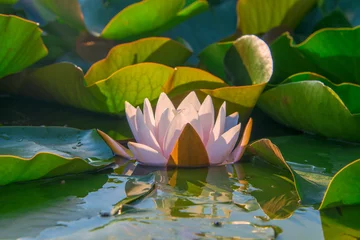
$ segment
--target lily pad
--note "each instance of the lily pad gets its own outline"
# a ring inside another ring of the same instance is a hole
[[[215,75],[221,77],[231,84],[234,85],[249,85],[253,84],[258,85],[264,85],[269,81],[273,71],[273,66],[272,55],[266,43],[255,36],[251,35],[249,36],[244,36],[233,42],[216,43],[209,46],[200,53],[199,57],[201,61],[200,65]]]
[[[291,36],[287,33],[283,35],[275,41],[270,46],[274,62],[274,73],[270,83],[275,84],[280,82],[294,74],[302,72],[313,72],[321,75],[336,83],[350,82],[360,84],[359,63],[360,54],[356,41],[360,36],[360,27],[354,28],[344,28],[322,29],[309,36],[305,41],[299,44],[295,44]]]
[[[0,78],[20,71],[36,62],[48,54],[48,52],[41,38],[41,31],[36,23],[21,18],[16,16],[6,15],[0,14],[0,30],[2,33],[0,39],[2,45],[0,53],[1,64],[0,69]]]
[[[279,85],[263,93],[259,99],[258,106],[275,120],[281,123],[303,131],[319,134],[331,138],[343,139],[350,141],[360,141],[360,105],[357,100],[357,97],[360,92],[360,86],[349,83],[345,83],[337,85],[332,83],[324,77],[311,73],[301,73],[292,76]]]
[[[359,204],[354,206],[347,206],[325,209],[320,212],[321,216],[322,227],[324,232],[325,239],[353,239],[360,238],[360,227],[357,222],[358,216],[360,209]]]
[[[224,59],[229,49],[233,46],[233,42],[218,42],[220,43],[215,43],[210,45],[207,47],[199,54],[200,64],[202,66],[208,71],[217,76],[223,79],[226,79],[226,75],[224,63]]]
[[[97,169],[105,166],[112,162],[108,160],[113,157],[113,153],[96,130],[88,130],[84,131],[71,128],[55,127],[0,127],[0,157],[1,161],[0,168],[1,172],[0,185],[4,185],[12,182],[25,181],[45,177],[55,176],[70,173],[78,173]]]
[[[316,2],[316,0],[254,0],[239,0],[237,5],[238,17],[238,27],[240,31],[244,34],[256,34],[265,33],[271,29],[277,27],[281,25],[285,25],[291,28],[295,28],[300,21]]]
[[[189,18],[208,9],[208,5],[207,1],[201,0],[190,0],[192,1],[178,0],[169,1],[165,0],[146,0],[128,6],[117,14],[106,26],[104,30],[102,31],[101,36],[108,39],[134,39],[147,36],[153,36],[164,31]]]
[[[41,0],[36,4],[40,4],[47,9],[57,16],[62,22],[64,22],[70,26],[75,28],[79,30],[84,30],[85,28],[84,18],[81,9],[79,2],[76,0],[65,0],[61,1],[51,0]]]
[[[85,75],[85,80],[88,86],[98,81],[107,78],[121,68],[143,62],[151,62],[158,63],[173,67],[183,64],[191,55],[191,51],[181,44],[168,38],[156,37],[151,37],[132,42],[131,43],[121,44],[111,49],[106,58],[92,65],[92,66]]]
[[[91,72],[87,76],[91,83],[86,83],[82,71],[74,65],[67,63],[58,63],[34,70],[24,74],[13,77],[10,81],[6,81],[0,86],[10,93],[18,94],[29,96],[47,101],[51,101],[96,112],[117,115],[124,114],[125,99],[134,106],[140,105],[146,97],[151,101],[155,101],[162,91],[173,97],[181,96],[190,90],[198,90],[200,95],[211,94],[214,98],[216,107],[221,105],[223,101],[228,101],[228,112],[239,111],[241,120],[246,120],[249,115],[271,74],[272,63],[270,53],[258,55],[260,59],[265,58],[260,63],[264,65],[260,74],[256,75],[251,71],[257,71],[260,64],[253,62],[259,49],[254,49],[255,55],[250,50],[242,56],[250,66],[248,70],[254,79],[254,85],[234,87],[230,87],[222,80],[203,70],[187,67],[181,67],[171,68],[161,64],[146,62],[124,67],[111,74],[108,78],[95,81],[90,76]],[[263,42],[254,36],[249,39],[245,37],[238,40],[237,44],[243,44],[250,48],[257,46],[257,42]]]
[[[290,179],[292,179],[303,204],[320,204],[320,209],[338,206],[360,204],[360,197],[357,193],[360,191],[359,187],[356,183],[360,181],[358,176],[359,166],[359,160],[355,160],[360,157],[359,145],[332,141],[328,141],[310,136],[295,136],[281,137],[269,139],[261,139],[249,145],[248,152],[262,158],[271,164],[279,167],[288,171]]]

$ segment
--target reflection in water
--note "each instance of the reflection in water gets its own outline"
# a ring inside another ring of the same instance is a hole
[[[326,169],[327,168],[321,167],[317,167],[313,165],[307,164],[303,164],[287,161],[288,165],[294,170],[298,170],[307,172],[318,173],[325,173]]]
[[[91,192],[95,192],[107,182],[108,178],[106,174],[93,175],[83,174],[82,175],[41,180],[25,183],[12,184],[0,187],[0,224],[1,228],[0,235],[0,239],[7,238],[15,238],[23,236],[35,236],[41,232],[44,228],[56,226],[59,221],[70,221],[76,219],[89,213],[87,209],[82,207],[83,203],[83,199],[87,197]]]
[[[113,174],[81,175],[71,178],[43,180],[25,184],[10,185],[0,189],[0,223],[1,227],[0,238],[35,237],[39,239],[121,239],[148,238],[167,239],[171,238],[186,239],[227,239],[240,238],[273,239],[276,233],[283,231],[277,238],[282,239],[308,239],[308,232],[315,239],[322,239],[323,235],[319,212],[310,208],[301,207],[293,185],[289,179],[285,179],[280,170],[257,161],[219,167],[192,169],[163,169],[145,168],[135,163],[118,161],[118,167]],[[334,216],[322,214],[323,227],[330,226]],[[115,216],[111,216],[111,210],[120,206],[121,211]],[[347,231],[344,227],[338,231]],[[63,185],[61,180],[66,180]]]
[[[222,167],[218,167],[191,169],[160,169],[156,172],[157,188],[156,194],[153,198],[156,208],[172,217],[192,218],[193,217],[206,217],[211,218],[219,216],[229,217],[230,211],[225,207],[217,205],[220,203],[232,203],[232,182],[228,177],[227,169],[223,165]],[[143,174],[157,169],[152,168],[152,169],[138,165],[133,174]]]

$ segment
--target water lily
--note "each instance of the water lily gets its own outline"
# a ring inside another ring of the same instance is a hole
[[[246,127],[244,136],[236,147],[235,146],[239,138],[241,125],[238,121],[239,117],[238,113],[234,113],[226,117],[226,101],[221,106],[215,121],[215,111],[211,96],[207,96],[201,105],[197,97],[195,92],[191,92],[184,99],[176,109],[166,93],[161,93],[154,112],[148,99],[144,99],[143,112],[139,107],[135,108],[130,103],[126,102],[125,107],[127,119],[136,142],[129,142],[128,146],[135,157],[140,164],[154,166],[173,166],[190,167],[216,165],[220,165],[239,161],[248,142],[251,129],[251,119]]]

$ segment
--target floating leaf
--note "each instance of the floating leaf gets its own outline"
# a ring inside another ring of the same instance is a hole
[[[273,63],[271,53],[266,43],[255,36],[244,36],[233,42],[219,43],[213,44],[206,48],[199,56],[202,65],[209,71],[218,76],[222,77],[232,84],[235,85],[248,85],[255,84],[258,86],[263,85],[264,87],[269,80],[272,74],[273,68]]]
[[[360,208],[359,204],[354,206],[347,206],[325,209],[320,212],[321,218],[322,227],[324,234],[325,239],[353,239],[360,238],[360,227],[357,222],[358,215]]]
[[[265,33],[271,29],[278,26],[282,25],[286,25],[294,29],[297,25],[305,15],[316,2],[316,0],[246,0],[239,0],[237,5],[238,17],[238,27],[243,34],[256,34]]]
[[[224,59],[225,70],[229,78],[230,82],[234,85],[241,85],[262,84],[266,83],[270,80],[273,70],[273,63],[271,53],[269,48],[266,43],[255,36],[244,36],[233,42],[233,44],[227,52]]]
[[[360,182],[360,178],[359,174],[360,168],[360,160],[355,160],[357,161],[352,162],[343,168],[338,172],[336,174],[331,181],[326,192],[323,200],[319,209],[332,207],[337,206],[347,205],[358,204],[360,203],[360,187],[358,183]]]
[[[290,136],[286,137],[273,138],[272,140],[266,139],[259,140],[249,145],[248,150],[251,153],[259,156],[271,164],[289,171],[289,177],[293,179],[295,185],[303,204],[320,204],[320,209],[329,207],[356,204],[360,203],[360,196],[356,193],[360,191],[357,182],[359,167],[359,160],[352,162],[354,159],[358,159],[360,155],[359,145],[332,141],[327,141],[308,136]],[[332,177],[335,172],[336,174]]]
[[[200,64],[204,66],[206,70],[207,70],[213,74],[223,79],[226,79],[226,74],[224,64],[224,59],[228,50],[233,46],[233,42],[219,42],[221,43],[216,43],[212,44],[207,47],[199,54]]]
[[[313,72],[321,75],[329,79],[334,83],[350,82],[360,84],[359,64],[360,53],[356,41],[360,36],[360,27],[355,28],[345,28],[323,29],[316,32],[310,36],[303,42],[299,44],[295,44],[291,36],[287,33],[283,35],[275,41],[270,46],[274,62],[274,73],[270,83],[274,84],[280,82],[292,75],[302,72]]]
[[[308,132],[320,134],[327,137],[355,141],[360,141],[360,105],[356,99],[360,91],[360,86],[348,83],[344,83],[339,85],[334,85],[325,78],[316,74],[302,73],[292,76],[281,84],[263,93],[260,98],[258,104],[259,107],[277,121],[291,127]]]
[[[259,56],[260,60],[266,57],[265,61],[261,60],[260,62],[266,64],[262,69],[263,73],[257,75],[252,71],[257,71],[259,65],[255,62],[252,54],[248,52],[242,56],[247,65],[255,64],[256,68],[249,66],[249,70],[254,82],[259,84],[237,87],[230,87],[220,79],[203,70],[187,67],[181,67],[171,68],[161,64],[147,62],[124,67],[111,74],[112,68],[108,68],[107,73],[112,75],[105,79],[94,80],[91,76],[106,67],[99,68],[97,64],[87,76],[90,83],[85,83],[83,73],[80,69],[69,63],[58,63],[34,70],[24,74],[12,77],[11,81],[3,81],[1,87],[10,93],[19,94],[84,109],[96,112],[117,115],[123,114],[125,100],[135,106],[141,105],[145,97],[154,102],[162,91],[173,97],[181,97],[189,91],[196,90],[203,99],[206,94],[213,96],[215,107],[220,106],[223,101],[228,101],[228,113],[239,112],[241,121],[246,121],[249,115],[271,74],[271,56],[264,54]],[[256,42],[262,41],[255,37],[250,37],[250,41],[255,44],[249,44],[249,48],[257,47]],[[248,36],[238,40],[240,44],[248,44]],[[259,53],[258,49],[254,49],[255,53]]]
[[[4,185],[12,182],[32,180],[38,178],[54,176],[69,173],[78,173],[93,170],[109,164],[109,159],[113,157],[113,153],[96,131],[92,130],[83,131],[71,128],[51,127],[0,127],[0,158],[1,160],[0,169],[2,173],[0,179],[0,185]]]
[[[80,30],[84,30],[85,28],[84,19],[79,2],[77,1],[79,0],[60,0],[62,1],[54,0],[40,0],[39,3],[40,4],[49,10],[54,14],[63,22],[64,22],[70,26]]]
[[[207,1],[201,0],[190,0],[191,3],[184,8],[185,0],[175,0],[171,1],[163,0],[146,0],[128,6],[120,12],[110,21],[102,32],[101,36],[108,39],[133,39],[147,36],[154,35],[168,29],[190,17],[203,11],[207,10],[208,6]]]
[[[126,66],[132,65],[143,62],[151,62],[163,64],[173,67],[183,64],[191,54],[191,52],[181,44],[168,38],[152,37],[124,44],[121,44],[111,49],[106,58],[94,64],[88,71],[85,76],[85,80],[88,86],[100,80],[108,78],[110,76],[118,70]]]
[[[1,34],[0,40],[2,44],[0,55],[1,64],[0,69],[0,78],[18,72],[31,65],[40,59],[47,55],[47,50],[41,38],[41,32],[36,23],[14,16],[0,14],[0,31],[4,34]]]

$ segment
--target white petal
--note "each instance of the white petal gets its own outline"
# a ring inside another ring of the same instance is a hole
[[[131,104],[126,101],[125,102],[125,110],[128,123],[135,139],[138,143],[138,136],[137,132],[138,132],[137,128],[136,117],[136,108],[131,105]]]
[[[212,131],[210,134],[208,143],[206,144],[209,145],[210,145],[215,141],[224,133],[226,116],[226,102],[224,102],[220,108],[219,111],[217,118]]]
[[[175,115],[173,111],[169,108],[167,108],[162,114],[158,123],[158,124],[156,135],[158,140],[159,146],[163,149],[164,144],[164,140],[168,127],[169,129],[170,124],[173,119]]]
[[[145,123],[153,134],[155,135],[155,120],[153,110],[150,102],[147,97],[146,99],[145,97],[143,108],[144,115],[144,119]]]
[[[185,117],[182,113],[178,113],[174,118],[170,124],[170,125],[166,133],[164,141],[164,148],[163,146],[164,152],[164,156],[167,160],[168,159],[175,145],[183,130],[185,125],[188,123]]]
[[[200,105],[201,105],[199,101],[195,92],[193,91],[186,96],[180,104],[177,109],[179,110],[182,109],[189,107],[190,105],[194,107],[196,111],[199,111]]]
[[[166,94],[165,93],[161,93],[158,100],[156,107],[155,114],[155,125],[156,129],[159,125],[159,122],[162,114],[167,108],[171,109],[171,111],[175,110],[175,108],[173,104]]]
[[[215,117],[213,102],[212,103],[212,98],[208,95],[200,107],[198,114],[199,114],[199,119],[202,127],[203,133],[203,142],[206,147],[210,134],[211,130],[212,131],[214,124],[214,115]]]
[[[177,111],[181,112],[185,117],[188,124],[189,122],[198,134],[201,140],[203,141],[203,132],[201,123],[199,117],[198,113],[195,108],[191,105],[188,106],[188,107]]]
[[[148,127],[145,123],[143,115],[139,107],[138,107],[136,111],[136,120],[138,132],[137,132],[139,140],[136,142],[147,145],[157,151],[161,152],[160,146],[159,145],[155,137]]]
[[[225,121],[225,125],[224,132],[228,131],[230,129],[238,124],[239,116],[238,112],[234,112],[234,113],[226,117]]]
[[[160,166],[165,166],[167,163],[167,159],[163,158],[165,157],[160,153],[154,149],[146,145],[132,142],[129,142],[128,145],[129,149],[131,150],[138,162],[145,165]]]
[[[208,145],[206,149],[209,157],[210,163],[211,165],[215,165],[220,164],[226,161],[231,157],[230,154],[231,152],[234,148],[236,143],[239,136],[240,128],[240,124],[238,124],[223,134],[215,141],[210,145]]]

